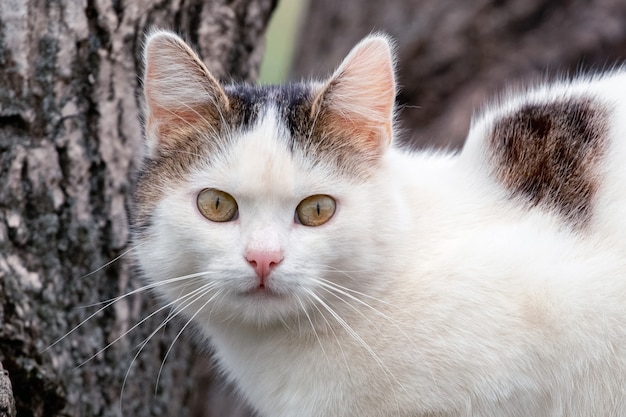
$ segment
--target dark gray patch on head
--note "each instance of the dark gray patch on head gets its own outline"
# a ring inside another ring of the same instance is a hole
[[[597,175],[598,164],[606,150],[608,138],[607,111],[603,104],[590,98],[580,97],[547,103],[525,104],[511,114],[496,121],[488,143],[496,177],[514,196],[525,200],[533,206],[540,205],[555,210],[574,225],[583,225],[591,217],[594,198],[600,181]]]
[[[254,125],[258,119],[259,112],[263,105],[267,102],[267,98],[260,92],[258,87],[246,85],[231,85],[224,88],[229,100],[230,110],[226,121],[232,128],[241,129],[249,128]]]
[[[298,117],[297,115],[304,106],[310,108],[310,89],[306,84],[294,84],[271,86],[235,85],[224,87],[228,96],[231,108],[229,122],[233,127],[248,128],[254,125],[257,121],[263,109],[270,105],[274,105],[278,111],[280,117],[290,130],[297,123],[294,119]]]
[[[245,129],[253,127],[263,109],[271,105],[277,112],[278,119],[286,127],[289,134],[288,141],[288,147],[293,152],[297,144],[303,140],[311,140],[311,109],[313,97],[310,86],[302,83],[291,83],[293,84],[267,86],[233,85],[225,88],[230,101],[231,113],[229,122],[232,126]]]
[[[273,86],[259,86],[237,85],[224,88],[231,104],[231,123],[233,127],[250,128],[256,123],[263,109],[270,105],[276,109],[278,117],[289,133],[286,144],[292,153],[299,153],[314,163],[330,163],[341,173],[350,177],[363,177],[363,171],[371,170],[373,165],[369,153],[349,137],[350,133],[339,131],[331,125],[329,112],[324,108],[314,116],[312,106],[318,92],[311,84],[301,83],[290,84]]]

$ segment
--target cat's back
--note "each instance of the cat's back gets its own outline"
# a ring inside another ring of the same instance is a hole
[[[408,309],[433,333],[424,333],[424,345],[441,337],[441,333],[458,335],[454,341],[447,340],[446,362],[496,380],[503,375],[516,384],[525,379],[544,382],[530,388],[546,403],[520,401],[519,409],[528,409],[531,402],[537,409],[527,415],[619,415],[626,405],[626,395],[621,387],[626,383],[626,327],[621,323],[626,315],[626,89],[626,72],[620,70],[609,74],[547,84],[521,93],[509,94],[495,102],[474,121],[463,150],[457,154],[399,152],[390,154],[390,165],[408,207],[407,237],[401,248],[413,262],[392,299]],[[503,408],[493,415],[520,415]],[[502,353],[511,356],[499,364]],[[467,346],[476,347],[469,356]],[[477,364],[490,364],[482,370]],[[442,352],[433,348],[434,356]],[[476,391],[487,389],[477,385]]]
[[[398,151],[390,152],[388,164],[393,178],[411,210],[410,223],[418,234],[426,229],[445,241],[465,230],[481,232],[510,226],[524,229],[536,239],[535,233],[551,235],[592,248],[603,247],[626,254],[626,172],[626,70],[621,69],[609,73],[540,84],[534,88],[509,92],[496,99],[474,118],[463,149],[459,153]]]
[[[458,289],[481,289],[484,303],[500,301],[541,313],[536,316],[570,329],[581,337],[604,329],[626,341],[626,326],[597,327],[593,319],[620,320],[626,316],[626,98],[626,71],[621,69],[610,73],[542,84],[525,91],[505,94],[474,119],[463,150],[456,155],[422,152],[401,152],[391,155],[391,165],[408,206],[407,238],[403,247],[414,259],[414,277],[428,277],[428,285],[433,292],[453,293]],[[597,333],[599,340],[605,340],[609,335]]]
[[[472,123],[464,148],[458,154],[418,153],[401,152],[392,156],[392,165],[411,210],[411,235],[428,236],[431,245],[424,245],[422,239],[416,239],[416,248],[440,248],[424,257],[435,258],[442,253],[449,265],[454,263],[452,257],[463,258],[462,268],[471,267],[472,259],[479,263],[492,263],[492,270],[517,270],[520,276],[539,276],[564,288],[584,294],[600,282],[626,315],[626,98],[626,70],[621,69],[606,74],[582,77],[543,84],[525,91],[507,93],[487,107]]]
[[[626,232],[626,190],[624,186],[626,179],[626,124],[624,120],[626,113],[626,71],[619,70],[605,75],[586,76],[570,81],[564,80],[545,84],[523,93],[510,94],[496,102],[473,123],[460,159],[469,166],[479,167],[486,183],[490,183],[510,201],[524,209],[545,211],[562,222],[562,226],[588,234],[599,233],[605,238],[617,238],[622,230]]]

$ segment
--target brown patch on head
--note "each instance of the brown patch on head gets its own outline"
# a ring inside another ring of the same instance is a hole
[[[145,71],[144,78],[146,154],[140,171],[134,196],[133,224],[135,228],[145,228],[150,222],[150,217],[156,205],[168,191],[180,186],[188,177],[189,171],[200,163],[206,163],[220,153],[230,140],[232,131],[240,128],[242,111],[236,97],[230,98],[222,86],[210,73],[200,59],[184,41],[173,33],[157,31],[148,36],[145,49]]]
[[[314,153],[329,161],[341,171],[351,175],[367,178],[377,166],[379,160],[391,138],[391,133],[387,128],[392,123],[382,124],[372,123],[367,120],[338,112],[332,107],[332,103],[323,103],[321,110],[316,110],[314,106],[309,114],[310,126],[308,141],[302,142],[305,153]]]
[[[229,97],[234,108],[238,109],[241,126],[251,125],[247,120],[255,120],[259,110],[254,107],[264,107],[269,101],[277,112],[277,117],[287,129],[286,145],[291,152],[300,158],[311,161],[314,166],[323,165],[333,169],[339,174],[347,178],[363,179],[371,175],[383,150],[377,143],[369,142],[372,146],[367,146],[363,133],[371,134],[373,130],[367,130],[355,120],[343,119],[338,123],[340,117],[331,107],[327,105],[315,112],[315,100],[319,92],[320,86],[302,83],[295,83],[281,86],[247,87],[239,87],[236,96],[229,90]],[[255,103],[253,108],[250,103]]]
[[[576,225],[582,225],[590,218],[594,198],[599,185],[597,166],[606,150],[607,132],[607,112],[601,103],[582,97],[541,104],[526,104],[509,115],[495,122],[488,144],[497,179],[516,197],[522,198],[533,206],[542,205],[554,210]]]

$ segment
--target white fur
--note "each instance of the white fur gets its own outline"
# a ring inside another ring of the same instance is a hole
[[[361,182],[339,177],[329,168],[314,167],[304,158],[296,159],[285,146],[286,129],[278,123],[271,106],[253,129],[239,135],[232,150],[194,172],[184,186],[173,187],[157,206],[150,243],[138,246],[139,259],[146,276],[154,282],[196,272],[207,272],[200,282],[164,285],[158,288],[169,302],[209,281],[216,287],[184,309],[213,344],[224,373],[235,382],[243,396],[264,417],[358,416],[362,417],[469,416],[494,417],[605,417],[626,415],[626,233],[626,120],[626,74],[618,75],[540,89],[492,108],[472,127],[465,150],[458,155],[407,152],[389,147],[373,177]],[[527,101],[550,101],[556,96],[587,94],[611,105],[610,149],[603,164],[602,185],[591,223],[584,231],[573,231],[552,213],[520,207],[489,175],[484,154],[484,140],[493,121]],[[207,186],[226,191],[239,203],[239,219],[228,223],[212,223],[201,216],[195,206],[195,195]],[[284,259],[268,279],[267,286],[274,295],[243,295],[257,285],[254,271],[243,256],[249,246],[284,250]],[[294,210],[301,200],[313,194],[331,194],[337,201],[337,212],[329,222],[318,228],[294,224]],[[316,279],[324,278],[343,288],[333,296]],[[332,309],[332,314],[306,292],[311,291]]]

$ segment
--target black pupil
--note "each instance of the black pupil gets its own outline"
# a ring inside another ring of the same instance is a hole
[[[219,206],[220,202],[220,198],[218,196],[216,199],[215,209],[217,210]]]
[[[317,203],[317,214],[319,217],[320,213],[320,205],[318,201]]]

